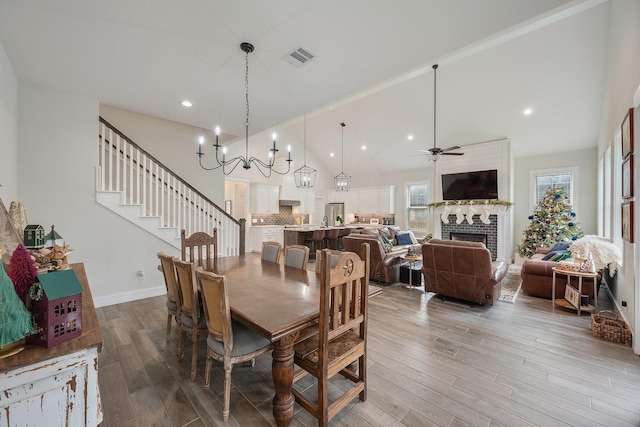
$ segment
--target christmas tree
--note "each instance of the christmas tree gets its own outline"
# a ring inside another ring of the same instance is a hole
[[[0,261],[0,346],[4,346],[34,333],[33,327],[31,321],[31,315],[17,295],[11,280],[4,270],[3,264]]]
[[[10,269],[8,274],[14,285],[17,294],[24,304],[26,302],[28,293],[30,288],[38,274],[37,268],[28,250],[21,242],[14,251],[10,260]]]
[[[559,187],[552,186],[547,191],[544,198],[536,207],[532,215],[528,218],[531,222],[529,226],[523,233],[523,241],[518,247],[519,254],[524,257],[530,257],[535,254],[537,247],[550,248],[557,242],[563,242],[572,243],[584,234],[576,218],[576,214],[571,209],[565,191]]]

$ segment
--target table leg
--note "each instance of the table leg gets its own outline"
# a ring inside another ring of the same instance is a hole
[[[293,346],[300,333],[296,332],[286,336],[275,342],[272,354],[272,376],[276,393],[273,400],[273,415],[277,425],[283,427],[289,426],[294,414],[294,397],[292,393],[292,389],[294,370],[294,353]]]
[[[578,289],[579,295],[579,300],[577,314],[580,315],[581,315],[582,297],[582,276],[580,276],[578,277],[579,287],[578,285],[579,291]]]

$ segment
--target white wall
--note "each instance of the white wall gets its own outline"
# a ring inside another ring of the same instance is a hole
[[[598,151],[601,157],[608,146],[628,109],[634,106],[633,97],[640,84],[640,1],[612,0],[610,16],[607,67],[603,98],[603,109]],[[615,286],[612,290],[615,304],[632,327],[635,337],[640,327],[640,316],[637,311],[640,307],[640,293],[637,288],[636,279],[639,275],[640,253],[636,248],[640,238],[640,209],[635,209],[635,244],[623,240],[623,267],[618,276]],[[637,195],[639,173],[638,160],[636,159],[635,191]],[[640,353],[640,340],[634,338],[633,348],[636,353]],[[615,174],[620,174],[621,165],[613,164],[611,169]],[[621,200],[612,200],[613,205],[620,206]],[[622,309],[621,300],[627,301],[627,307]],[[615,229],[610,232],[619,235],[620,231]],[[611,147],[619,151],[620,147]],[[614,215],[613,211],[608,215]]]
[[[50,224],[55,224],[57,230],[74,250],[70,256],[70,262],[84,262],[94,298],[98,306],[165,293],[163,280],[157,268],[158,260],[155,253],[161,251],[178,256],[174,248],[145,232],[95,202],[95,168],[97,161],[98,102],[91,98],[62,93],[32,84],[19,82],[19,108],[18,193],[25,206],[30,223],[43,225],[48,232]],[[145,280],[138,280],[136,272],[143,269],[146,274]]]
[[[0,199],[8,210],[12,201],[17,200],[18,190],[18,157],[17,153],[18,147],[18,81],[12,65],[7,55],[1,42],[0,43]]]

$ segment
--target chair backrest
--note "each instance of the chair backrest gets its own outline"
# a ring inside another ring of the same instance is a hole
[[[217,246],[217,228],[213,228],[213,231],[211,235],[204,232],[195,232],[187,237],[185,229],[181,230],[181,260],[192,262],[197,266],[203,267],[203,269],[211,271],[217,267],[217,259],[218,255]]]
[[[325,236],[326,239],[337,239],[339,235],[340,231],[340,229],[338,228],[333,228],[328,230],[327,229]]]
[[[285,265],[288,267],[292,267],[300,269],[306,270],[308,262],[310,249],[306,246],[300,245],[288,245],[285,249]]]
[[[180,260],[174,257],[173,262],[176,273],[178,288],[178,298],[182,313],[192,318],[194,322],[194,326],[198,324],[199,310],[199,303],[197,285],[195,277],[195,268],[194,263]]]
[[[229,299],[227,286],[226,277],[197,268],[196,273],[196,279],[200,289],[201,293],[205,317],[209,335],[214,339],[224,343],[225,353],[230,354],[233,347],[233,339]]]
[[[262,260],[279,264],[282,250],[282,245],[278,242],[270,241],[266,241],[268,242],[263,242],[262,247],[262,252],[261,256]]]
[[[361,255],[351,252],[345,252],[338,258],[334,267],[331,266],[331,251],[325,249],[321,258],[321,287],[318,353],[320,366],[328,361],[328,343],[333,339],[352,329],[358,329],[360,338],[365,339],[368,313],[369,251],[369,244],[362,244]]]
[[[175,269],[173,263],[173,257],[165,254],[162,252],[158,252],[157,255],[160,261],[163,275],[167,292],[167,298],[173,301],[177,301],[177,286]]]
[[[310,240],[315,241],[322,241],[325,237],[325,230],[323,229],[315,229],[313,233],[310,239]]]

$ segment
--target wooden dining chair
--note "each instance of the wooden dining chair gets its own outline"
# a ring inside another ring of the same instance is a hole
[[[309,373],[317,379],[317,398],[314,402],[306,394],[294,387],[293,392],[296,402],[317,419],[320,426],[328,426],[328,421],[358,395],[361,401],[366,401],[366,350],[368,307],[368,279],[370,251],[369,245],[364,243],[360,256],[352,252],[344,252],[338,259],[334,268],[331,267],[329,250],[324,249],[320,261],[322,265],[319,328],[319,333],[294,345],[294,362],[302,369],[294,374],[294,383]],[[354,383],[342,395],[329,402],[328,389],[328,381],[338,373]],[[350,366],[355,363],[356,367]]]
[[[208,330],[207,347],[207,357],[205,369],[205,377],[204,390],[208,392],[210,384],[210,378],[212,359],[223,363],[224,371],[224,396],[223,421],[228,421],[230,410],[231,372],[234,365],[240,363],[253,360],[260,355],[272,350],[271,342],[245,326],[231,319],[229,298],[227,286],[226,277],[202,270],[198,268],[196,272],[197,281],[201,291],[206,322]]]
[[[166,340],[169,340],[169,338],[171,331],[172,320],[175,319],[178,329],[180,328],[179,315],[179,306],[177,292],[177,286],[175,269],[173,263],[173,257],[159,251],[156,256],[159,258],[166,288],[166,292],[167,298],[166,305],[168,313],[166,331]]]
[[[213,228],[211,236],[205,232],[195,232],[187,237],[184,229],[181,230],[181,259],[184,261],[193,262],[196,267],[201,266],[204,270],[214,271],[217,266],[218,251],[217,250],[217,228]]]
[[[261,257],[263,261],[271,262],[275,263],[279,263],[280,261],[282,250],[282,246],[279,242],[271,241],[267,241],[262,243],[262,248]]]
[[[195,381],[196,375],[198,337],[207,333],[206,321],[203,315],[196,280],[194,263],[173,258],[173,263],[175,268],[178,287],[178,299],[180,306],[180,322],[181,328],[178,340],[178,357],[181,362],[184,357],[184,349],[186,336],[187,332],[191,335],[192,343],[191,381]]]
[[[303,245],[288,245],[285,249],[285,266],[290,267],[306,270],[309,258],[310,251],[308,247]]]

